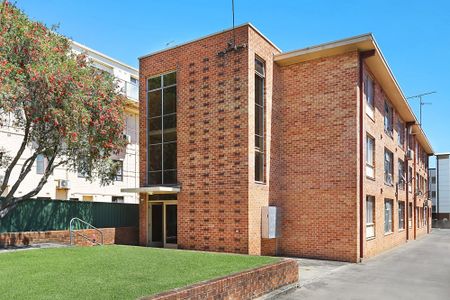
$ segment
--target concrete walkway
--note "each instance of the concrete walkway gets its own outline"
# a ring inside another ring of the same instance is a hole
[[[13,252],[17,251],[21,251],[37,249],[53,248],[57,248],[66,247],[69,245],[57,243],[41,243],[39,244],[33,244],[25,246],[12,246],[4,248],[0,248],[0,254],[3,253]]]
[[[431,299],[450,299],[450,229],[434,229],[431,234],[410,242],[360,264],[350,264],[330,262],[323,262],[312,260],[300,260],[300,288],[292,292],[278,297],[278,299],[379,299],[387,300],[392,299]],[[301,264],[304,263],[310,261],[309,265]],[[309,275],[307,269],[310,269]]]

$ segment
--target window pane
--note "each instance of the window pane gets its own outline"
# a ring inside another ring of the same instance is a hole
[[[263,152],[264,150],[263,140],[264,140],[262,136],[255,135],[255,147],[258,151]]]
[[[167,143],[163,145],[163,154],[164,170],[172,169],[176,169],[177,167],[177,144],[175,143]]]
[[[148,154],[149,160],[149,165],[148,170],[151,171],[161,170],[162,168],[162,145],[160,144],[158,145],[153,145],[149,146]]]
[[[163,82],[164,86],[168,86],[171,85],[176,84],[176,72],[174,72],[164,75],[163,76]]]
[[[263,153],[256,151],[255,154],[255,180],[260,182],[264,181],[264,173],[263,175],[264,169],[264,157]]]
[[[175,113],[176,111],[176,86],[172,86],[174,87],[166,88],[165,88],[163,93],[164,93],[163,97],[164,105],[164,109],[163,113],[166,114]]]
[[[264,129],[264,125],[263,120],[264,122],[264,117],[263,108],[259,106],[255,106],[255,134],[258,135],[263,136]]]
[[[163,119],[164,126],[163,135],[163,141],[166,142],[170,141],[174,141],[177,139],[176,122],[176,115],[172,115],[168,116],[164,116]]]
[[[257,72],[263,76],[265,75],[264,64],[263,62],[257,59],[255,59],[255,71]]]
[[[164,184],[177,184],[177,174],[176,170],[173,170],[169,171],[164,171]]]
[[[162,77],[159,76],[155,77],[148,79],[148,90],[151,90],[162,87],[161,86],[161,78]]]
[[[149,119],[148,124],[149,122],[149,144],[161,143],[162,139],[162,126],[161,122],[162,118],[160,117],[155,118]]]
[[[148,175],[148,184],[151,185],[162,184],[162,172],[160,171],[156,172],[149,172]]]
[[[263,106],[263,100],[264,83],[264,79],[259,76],[260,75],[255,75],[255,104],[262,106]]]
[[[148,118],[152,117],[159,116],[162,114],[161,107],[161,90],[156,90],[158,91],[149,92],[148,95]]]

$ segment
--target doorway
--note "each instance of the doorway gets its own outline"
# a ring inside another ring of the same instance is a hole
[[[148,224],[149,246],[157,247],[172,248],[177,248],[177,201],[160,201],[158,202],[149,202],[148,219],[149,220]]]

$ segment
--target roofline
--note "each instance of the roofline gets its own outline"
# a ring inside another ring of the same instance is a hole
[[[440,153],[436,153],[433,155],[437,157],[441,156],[445,156],[450,155],[450,152],[444,152]]]
[[[405,105],[406,113],[410,118],[409,122],[413,122],[418,129],[425,145],[427,149],[427,154],[433,154],[434,151],[428,139],[418,121],[401,88],[375,39],[374,35],[371,33],[367,33],[347,38],[325,43],[275,55],[273,61],[281,65],[287,65],[318,58],[344,53],[355,50],[359,51],[374,50],[379,57],[378,63],[381,63],[385,70],[387,70],[387,75],[394,85],[395,89]]]
[[[346,38],[320,44],[299,49],[294,50],[279,54],[275,55],[274,61],[280,61],[289,58],[306,54],[325,50],[335,48],[341,46],[349,45],[369,40],[374,40],[372,33],[368,33]]]
[[[196,42],[207,38],[233,30],[233,27],[230,28],[210,34],[204,36],[196,39],[190,40],[186,42],[170,47],[143,55],[143,56],[138,57],[138,60],[140,60],[153,55],[167,51]],[[280,52],[282,52],[282,50],[278,47],[269,39],[257,29],[254,25],[249,22],[247,22],[234,27],[234,29],[236,29],[247,26],[251,28],[263,38],[276,49]]]
[[[139,71],[138,69],[126,64],[103,53],[93,49],[85,45],[80,43],[73,40],[69,40],[71,43],[77,46],[85,49],[102,57],[112,61],[120,65],[130,69],[134,71],[139,75]]]

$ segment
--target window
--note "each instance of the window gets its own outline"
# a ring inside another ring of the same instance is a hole
[[[148,144],[148,156],[147,165],[148,173],[147,181],[148,185],[177,184],[177,131],[176,127],[177,123],[177,100],[176,77],[176,72],[172,72],[147,79],[147,104]]]
[[[389,199],[385,199],[385,205],[384,224],[384,230],[385,234],[392,233],[393,231],[393,200]]]
[[[397,125],[397,142],[399,146],[403,149],[404,147],[404,139],[405,129],[403,121],[400,119],[400,115],[398,118]]]
[[[137,78],[130,76],[130,82],[135,85],[137,85]]]
[[[46,157],[42,154],[38,154],[36,158],[36,173],[39,174],[44,174],[48,163]]]
[[[431,194],[432,198],[436,198],[436,191],[432,191]]]
[[[410,168],[407,170],[409,170],[408,183],[408,187],[409,193],[412,193],[412,185],[413,175],[413,171],[412,167],[408,167]]]
[[[385,150],[385,155],[384,168],[384,172],[385,184],[393,186],[393,153],[386,149]]]
[[[112,196],[112,203],[124,203],[124,197],[122,196]]]
[[[408,227],[411,228],[412,228],[412,216],[413,210],[412,203],[409,203],[408,212]]]
[[[375,164],[374,166],[375,143],[375,139],[367,134],[366,143],[366,176],[372,178],[376,177],[375,176],[374,171]]]
[[[426,206],[424,206],[423,211],[423,226],[427,226],[427,217],[428,207]]]
[[[416,212],[416,228],[419,228],[420,227],[419,214],[420,216],[419,209],[418,207],[417,207],[415,208]]]
[[[255,181],[260,182],[265,182],[265,165],[265,157],[264,153],[265,149],[265,118],[264,87],[265,67],[263,62],[258,59],[255,59]]]
[[[391,105],[389,104],[387,100],[385,100],[385,108],[384,125],[384,129],[387,135],[389,135],[391,138],[393,135],[393,109]]]
[[[117,172],[116,175],[115,180],[118,181],[123,181],[123,161],[119,160],[115,160],[114,162],[118,164]]]
[[[436,184],[436,177],[434,176],[432,176],[431,181],[432,184]]]
[[[373,196],[366,196],[366,238],[369,239],[374,237],[375,235],[374,224],[375,220],[374,216],[375,212],[375,197]]]
[[[366,102],[366,114],[373,119],[374,119],[374,86],[372,78],[366,73],[364,79],[364,95]]]
[[[398,214],[399,226],[399,230],[401,230],[405,229],[405,202],[401,201],[399,201],[398,204]]]
[[[399,159],[398,162],[398,188],[402,190],[406,189],[405,188],[405,180],[404,163],[403,161]]]

